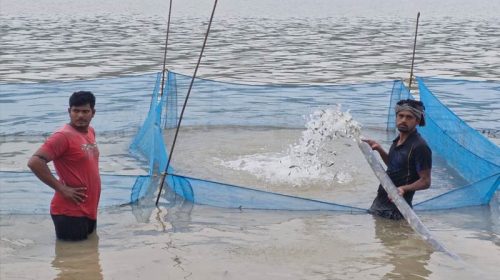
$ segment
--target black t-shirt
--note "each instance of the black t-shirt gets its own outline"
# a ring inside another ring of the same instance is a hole
[[[398,146],[399,135],[393,142],[390,148],[388,156],[388,167],[386,172],[393,182],[396,187],[413,183],[420,178],[418,172],[432,168],[432,152],[425,141],[415,129],[408,137],[404,143]],[[401,215],[394,204],[390,201],[386,192],[381,185],[379,186],[377,196],[370,207],[370,211],[389,218],[401,218]],[[411,207],[413,198],[415,191],[408,191],[404,193],[404,198]]]

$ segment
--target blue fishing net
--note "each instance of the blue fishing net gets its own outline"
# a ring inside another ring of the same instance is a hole
[[[68,121],[68,99],[73,92],[81,90],[91,90],[96,96],[96,114],[92,122],[95,129],[101,156],[100,160],[102,187],[100,207],[110,207],[130,202],[130,191],[137,179],[137,174],[146,174],[149,169],[148,165],[141,162],[135,163],[137,159],[128,155],[128,147],[132,138],[137,132],[149,110],[149,103],[156,73],[132,76],[124,76],[118,78],[60,82],[0,84],[1,124],[0,128],[2,163],[0,174],[0,214],[19,213],[27,214],[38,213],[48,213],[51,199],[54,191],[44,184],[28,171],[26,165],[29,158],[51,133]],[[122,166],[121,161],[131,163]]]
[[[0,84],[0,101],[3,105],[0,132],[4,143],[25,142],[38,147],[50,133],[67,121],[67,101],[70,94],[78,90],[92,90],[97,96],[96,115],[93,121],[100,146],[106,145],[110,147],[125,146],[100,158],[108,161],[103,181],[102,207],[145,200],[152,201],[155,197],[167,164],[173,134],[179,123],[180,112],[192,77],[168,71],[162,96],[161,91],[161,73],[85,81],[57,82],[33,84]],[[180,131],[180,136],[194,127],[198,131],[209,130],[214,127],[231,127],[252,132],[258,128],[270,128],[274,134],[285,128],[301,132],[312,113],[339,105],[366,128],[381,132],[394,129],[393,107],[397,101],[411,96],[402,81],[341,85],[250,85],[195,79]],[[498,84],[428,79],[420,80],[420,97],[426,105],[427,126],[419,129],[433,149],[437,162],[443,161],[443,174],[433,174],[433,185],[430,190],[416,193],[414,208],[421,210],[452,208],[488,204],[499,185],[499,148],[476,130],[497,131],[497,127],[488,127],[488,119],[477,120],[475,115],[470,117],[476,129],[471,128],[449,109],[460,110],[460,106],[445,106],[425,84],[429,83],[440,92],[465,88],[493,94],[498,91]],[[182,138],[174,151],[165,181],[162,203],[180,199],[192,202],[220,207],[289,210],[328,210],[350,212],[362,212],[368,207],[375,194],[376,184],[366,191],[368,198],[356,204],[341,197],[327,201],[320,195],[313,198],[294,193],[288,194],[274,191],[263,184],[258,186],[241,184],[236,178],[220,173],[206,175],[198,158],[184,152],[182,143],[190,138]],[[48,211],[52,190],[41,183],[34,175],[27,171],[24,163],[19,167],[2,166],[0,182],[0,213],[36,213]],[[135,171],[131,173],[128,167],[115,168],[114,164],[130,157],[128,151],[129,143],[131,154],[139,157]],[[241,142],[227,147],[229,139],[199,139],[196,143],[221,141],[221,149],[239,149]],[[193,172],[185,174],[176,159],[188,156]],[[6,157],[27,151],[7,151],[3,148],[2,152]],[[389,142],[392,136],[381,136],[379,140]],[[198,150],[199,154],[210,153],[214,150]],[[352,191],[350,197],[358,197],[359,193]],[[459,180],[448,180],[451,173]],[[250,138],[263,137],[250,133]],[[230,138],[233,134],[227,133],[223,137]],[[332,191],[325,188],[324,193]]]
[[[297,86],[275,85],[248,85],[195,79],[192,95],[182,125],[183,127],[210,126],[241,126],[304,127],[304,116],[315,110],[341,103],[365,127],[393,129],[395,120],[393,109],[396,102],[401,99],[411,98],[409,91],[401,81],[353,85]],[[488,204],[498,186],[498,164],[488,154],[476,155],[477,145],[489,145],[486,149],[498,154],[498,148],[457,117],[444,105],[438,111],[434,104],[440,101],[429,91],[425,92],[421,88],[421,97],[426,105],[428,125],[420,130],[429,143],[436,155],[440,156],[465,179],[460,181],[469,183],[443,188],[436,186],[415,204],[415,209],[428,210]],[[192,202],[221,207],[296,210],[315,210],[363,211],[364,207],[297,197],[265,191],[248,186],[242,187],[235,183],[179,174],[170,165],[166,181],[167,190],[172,192]],[[164,128],[171,128],[166,133],[173,134],[173,129],[178,123],[180,109],[186,94],[191,78],[186,76],[169,72],[165,93],[166,97],[159,98],[155,92],[153,98],[162,109],[155,109],[154,117],[142,125],[149,126],[153,123],[162,123]],[[158,153],[161,149],[168,154],[169,142],[165,147],[163,138],[155,140],[151,139],[159,136],[158,130],[151,130],[149,136],[136,138],[132,147],[138,146],[145,139],[154,146],[155,153],[149,153],[154,166],[164,166],[168,157]],[[135,191],[131,199],[135,201],[148,192],[142,189],[157,187],[146,178],[134,186]],[[451,142],[460,137],[475,141],[468,144],[453,146],[441,139],[451,127],[458,130],[449,136]],[[435,120],[442,122],[444,110],[454,117],[448,117],[447,128],[434,127]],[[477,165],[471,169],[469,163],[473,156],[477,157]],[[468,154],[469,156],[451,157],[450,151],[457,155]],[[161,173],[163,169],[154,167],[156,173]],[[466,172],[467,168],[475,171]],[[142,154],[148,156],[147,151]]]
[[[467,180],[469,184],[415,205],[415,209],[443,209],[488,204],[500,184],[500,148],[489,140],[458,117],[433,94],[426,85],[424,79],[418,78],[420,98],[426,107],[426,117],[427,125],[420,130],[429,143],[431,149],[444,157],[449,165],[459,172],[463,178]],[[491,83],[492,87],[498,88],[498,84]]]
[[[106,134],[134,134],[141,125],[148,112],[148,103],[151,98],[151,90],[154,86],[154,80],[157,73],[133,76],[125,76],[117,78],[60,82],[0,84],[0,101],[2,105],[2,116],[0,130],[0,135],[5,136],[18,135],[33,136],[48,135],[68,121],[68,115],[67,110],[69,97],[73,92],[81,90],[91,90],[96,96],[97,101],[95,108],[97,112],[92,122],[97,133]]]
[[[414,209],[422,210],[447,209],[488,204],[492,198],[500,183],[500,148],[478,131],[497,131],[497,127],[484,127],[490,123],[499,123],[491,120],[500,117],[494,114],[488,114],[491,122],[479,122],[482,128],[474,129],[461,119],[448,107],[441,102],[426,84],[427,80],[438,91],[450,91],[455,97],[462,91],[471,94],[475,91],[479,91],[485,96],[481,99],[476,96],[476,102],[483,100],[485,106],[499,106],[487,104],[488,96],[494,97],[494,92],[498,90],[498,83],[492,82],[475,82],[440,79],[433,78],[429,79],[418,78],[420,100],[424,103],[426,109],[425,113],[426,125],[418,129],[427,141],[433,151],[442,157],[467,183],[461,186],[456,186],[452,189],[415,204]],[[396,82],[392,94],[391,102],[409,98],[413,98],[408,89],[400,82]],[[388,119],[394,120],[394,112],[390,110]],[[393,125],[388,123],[388,129],[394,129]],[[480,116],[473,116],[477,120]]]
[[[0,214],[48,214],[51,201],[54,191],[45,185],[40,181],[30,172],[12,172],[4,171],[0,173],[1,177],[0,206]],[[99,208],[106,208],[129,203],[131,186],[136,182],[136,176],[126,175],[119,175],[101,174],[102,188],[100,203]]]

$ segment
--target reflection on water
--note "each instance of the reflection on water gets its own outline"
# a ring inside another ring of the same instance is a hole
[[[189,227],[191,222],[191,215],[194,205],[192,202],[186,200],[177,194],[165,185],[164,192],[157,206],[155,204],[157,187],[160,185],[161,177],[154,177],[151,182],[148,191],[141,200],[131,205],[133,214],[138,222],[143,223],[152,223],[156,225],[159,231],[164,232],[184,232],[189,231]]]
[[[191,213],[194,205],[191,202],[184,200],[180,205],[174,208],[169,208],[169,210],[165,216],[165,220],[172,224],[172,232],[184,232],[188,231],[191,221]]]
[[[428,264],[432,250],[429,246],[419,239],[414,237],[415,233],[405,221],[393,221],[374,216],[375,228],[375,235],[385,247],[386,256],[382,263],[392,265],[391,271],[386,273],[383,279],[426,279],[432,272],[425,267]]]
[[[102,271],[100,263],[98,247],[99,241],[99,236],[94,232],[87,240],[76,242],[69,242],[57,240],[55,244],[55,257],[52,263],[52,267],[59,271],[59,272],[55,279],[60,280],[77,279],[82,280],[86,279],[91,280],[96,280],[103,279]]]

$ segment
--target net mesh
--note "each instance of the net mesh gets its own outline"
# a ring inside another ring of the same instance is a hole
[[[402,81],[343,85],[249,85],[196,79],[165,181],[165,192],[161,198],[163,203],[180,199],[219,207],[288,210],[327,210],[357,213],[365,211],[373,199],[378,182],[362,171],[369,168],[349,135],[349,126],[332,127],[332,122],[353,125],[361,123],[364,131],[388,146],[393,139],[395,121],[393,107],[398,100],[412,97]],[[101,170],[104,174],[101,207],[154,200],[162,174],[165,170],[174,132],[179,122],[179,114],[192,77],[168,71],[163,96],[160,92],[161,73],[98,80],[28,84],[1,84],[2,122],[0,133],[3,137],[0,206],[0,213],[20,212],[25,213],[47,212],[52,191],[42,185],[36,177],[25,170],[25,161],[51,132],[67,120],[67,98],[72,91],[91,89],[97,96],[96,115],[93,121],[101,153]],[[414,207],[418,210],[443,209],[488,204],[499,185],[499,148],[451,112],[424,83],[424,79],[419,79],[420,97],[425,104],[427,125],[420,130],[434,152],[433,184],[430,190],[416,193]],[[446,88],[478,88],[477,83],[440,81],[426,78],[425,82],[442,91]],[[489,88],[489,93],[498,91],[498,84],[481,84],[481,89]],[[487,121],[475,122],[484,129]],[[31,201],[31,207],[22,206],[25,201]],[[129,148],[132,155],[139,156],[143,161],[129,155]]]
[[[14,84],[0,84],[1,123],[0,130],[1,143],[0,200],[0,214],[16,213],[29,214],[48,213],[53,190],[43,184],[32,173],[27,171],[27,160],[51,133],[68,121],[68,99],[72,92],[83,90],[91,90],[96,96],[96,114],[92,122],[96,132],[96,137],[100,152],[100,163],[102,190],[99,208],[115,206],[130,202],[131,188],[138,179],[139,174],[148,174],[148,165],[129,154],[128,150],[132,138],[137,132],[149,110],[149,103],[156,73],[132,76],[124,76],[119,78],[78,81]]]
[[[420,130],[426,139],[430,139],[429,144],[432,150],[437,152],[445,158],[448,164],[458,171],[470,184],[422,202],[415,206],[416,209],[443,209],[488,204],[498,187],[500,180],[500,148],[462,120],[440,101],[429,89],[422,78],[418,78],[420,98],[426,107],[426,126]]]
[[[467,183],[462,186],[456,185],[453,189],[415,204],[414,208],[418,210],[425,210],[446,209],[464,207],[488,204],[500,184],[500,148],[461,119],[439,100],[429,89],[422,78],[417,78],[419,86],[419,97],[426,107],[425,114],[426,125],[419,128],[419,132],[424,136],[433,151],[441,156]],[[391,102],[402,99],[413,98],[408,89],[401,83],[396,82],[392,94]],[[449,88],[450,83],[457,84],[456,80],[431,79],[437,89],[444,84]],[[498,87],[495,82],[484,83],[482,89]],[[394,120],[394,110],[389,112],[388,119]],[[394,126],[388,123],[388,129],[394,129]],[[462,81],[461,84],[469,84]],[[470,82],[476,85],[477,82]]]
[[[261,86],[226,83],[200,79],[195,79],[194,88],[183,123],[183,127],[210,127],[238,125],[243,126],[304,127],[305,122],[304,115],[334,104],[340,104],[365,126],[379,128],[384,123],[387,129],[393,130],[395,121],[393,109],[396,102],[401,99],[412,98],[411,94],[401,81],[356,85],[322,86]],[[499,184],[498,148],[456,116],[433,95],[420,81],[421,97],[427,108],[426,112],[427,126],[419,129],[429,143],[434,152],[442,158],[447,166],[456,170],[464,180],[457,180],[435,187],[425,195],[416,199],[415,208],[421,210],[443,209],[488,204]],[[221,207],[298,210],[318,210],[363,211],[364,207],[315,199],[297,197],[261,190],[258,186],[242,187],[221,175],[221,181],[215,180],[209,175],[205,178],[177,174],[172,167],[168,170],[167,184],[173,192],[192,202]],[[165,94],[169,96],[158,103],[158,107],[169,108],[161,114],[154,115],[160,119],[153,121],[163,123],[165,128],[174,128],[178,121],[178,114],[180,106],[176,101],[184,100],[191,77],[169,72]],[[167,158],[155,153],[153,162],[159,167]],[[151,187],[149,180],[144,185],[136,184],[135,189]],[[159,138],[155,143],[160,146],[154,150],[162,149],[165,142]],[[389,114],[380,113],[384,107]],[[489,152],[478,155],[478,151]],[[167,129],[166,134],[174,133]],[[461,137],[469,142],[460,141]],[[450,134],[450,128],[456,129]],[[141,197],[136,195],[133,200]],[[437,127],[436,122],[442,125]],[[284,103],[286,108],[282,110]],[[445,169],[444,173],[450,173]]]
[[[316,110],[337,105],[342,102],[343,108],[370,126],[376,127],[386,117],[384,111],[368,110],[373,107],[374,103],[382,108],[387,107],[388,92],[393,82],[352,85],[326,86],[289,86],[249,85],[219,82],[202,79],[196,79],[179,135],[193,128],[201,132],[212,127],[227,127],[254,132],[256,127],[262,127],[276,129],[287,128],[303,130],[306,121],[305,117]],[[355,212],[364,211],[365,207],[322,201],[320,196],[315,199],[277,193],[267,189],[262,181],[258,182],[261,188],[257,189],[240,186],[238,178],[226,176],[220,173],[205,174],[204,178],[197,177],[197,172],[202,172],[203,167],[199,166],[190,170],[183,169],[179,175],[175,159],[187,156],[178,151],[173,158],[166,181],[170,190],[190,201],[221,207],[239,207],[259,209],[306,210],[320,210],[324,209]],[[170,148],[171,137],[177,124],[181,107],[191,81],[191,77],[169,72],[163,96],[159,97],[159,86],[154,87],[153,99],[157,106],[151,109],[145,122],[132,143],[131,148],[133,152],[138,152],[150,162],[151,174],[162,173],[168,157],[164,156]],[[153,179],[141,178],[133,188],[132,201],[139,200],[149,193],[148,188],[154,188]],[[353,94],[363,94],[373,96],[373,101],[361,100],[355,104],[351,102]],[[158,128],[160,122],[164,131],[164,138],[159,137]],[[195,158],[187,159],[196,162]],[[195,152],[203,153],[203,149]],[[157,84],[162,80],[158,77]],[[221,140],[216,137],[214,142]]]
[[[0,214],[45,214],[49,213],[50,202],[54,193],[49,187],[45,187],[32,173],[26,172],[16,172],[0,171],[2,189],[0,193]],[[101,198],[99,208],[106,208],[129,203],[130,201],[130,191],[131,187],[136,181],[138,177],[131,175],[121,175],[101,174],[102,188]]]

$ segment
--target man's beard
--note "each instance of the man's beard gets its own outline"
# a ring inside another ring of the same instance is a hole
[[[397,128],[399,132],[410,132],[410,128],[408,126],[404,125],[398,125]]]

